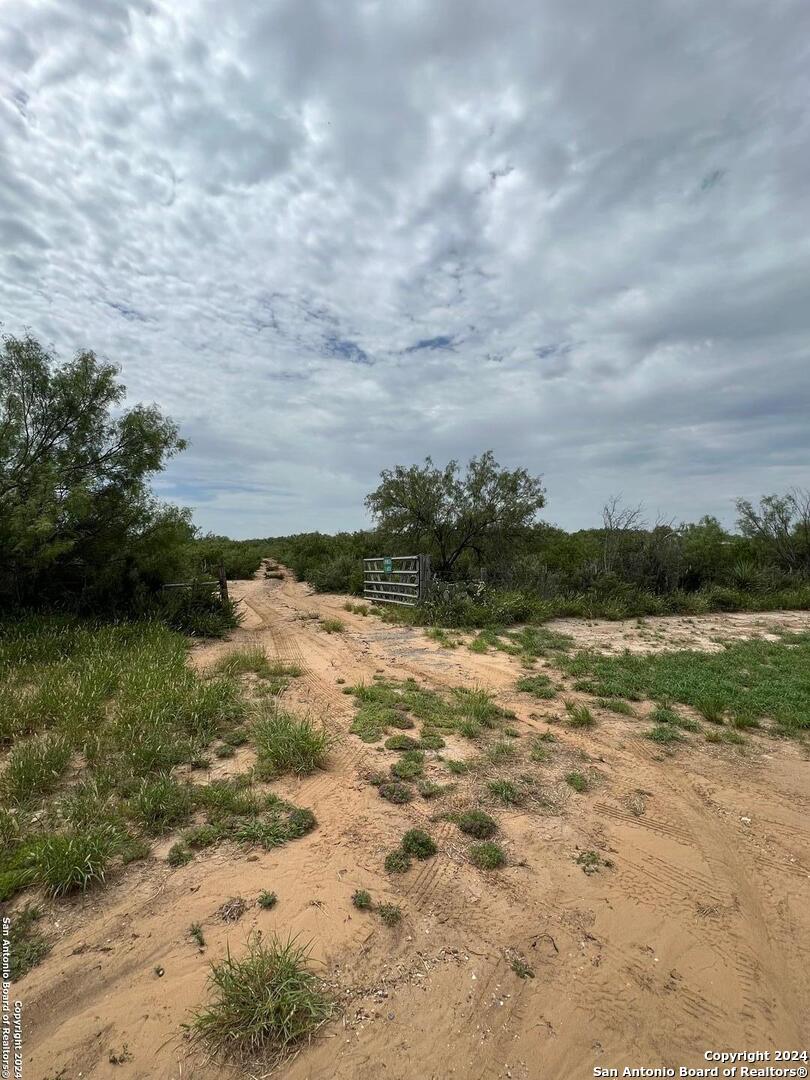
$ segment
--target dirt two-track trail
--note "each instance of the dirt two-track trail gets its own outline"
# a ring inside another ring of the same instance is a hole
[[[516,691],[520,662],[506,653],[443,649],[422,632],[343,611],[344,597],[320,596],[288,576],[232,584],[232,592],[244,602],[245,621],[229,642],[195,646],[191,662],[204,667],[237,643],[255,643],[304,669],[284,693],[284,704],[323,719],[335,736],[327,771],[274,784],[274,790],[316,813],[318,828],[302,840],[269,852],[222,846],[175,870],[165,864],[168,837],[145,864],[134,864],[85,897],[47,907],[57,938],[50,956],[18,985],[25,1009],[25,1077],[34,1080],[108,1077],[204,1080],[265,1074],[209,1060],[184,1037],[182,1025],[205,998],[209,961],[241,950],[251,929],[301,935],[342,1004],[338,1016],[274,1074],[292,1080],[428,1078],[584,1078],[600,1068],[707,1066],[705,1051],[802,1050],[810,1032],[810,758],[798,743],[753,735],[744,752],[695,737],[674,754],[662,753],[641,733],[649,724],[596,710],[598,726],[582,733],[556,723],[551,764],[534,766],[550,798],[528,810],[495,808],[509,862],[503,869],[485,874],[468,863],[465,839],[453,823],[431,820],[444,806],[421,798],[401,807],[384,802],[364,776],[396,758],[348,733],[355,706],[342,687],[382,674],[439,689],[462,685],[484,686],[517,715],[513,723],[522,738],[545,730],[564,714],[562,698],[540,702]],[[655,647],[711,646],[715,638],[810,627],[808,614],[648,620]],[[384,857],[415,824],[427,827],[439,846],[439,855],[396,877],[383,872]],[[563,624],[563,630],[596,647],[648,648],[634,624]],[[253,905],[238,923],[223,923],[215,913],[234,894],[251,899],[271,888],[280,900],[270,912]],[[403,920],[393,929],[350,903],[359,888],[402,907]],[[233,760],[216,762],[214,776],[246,770],[253,753],[244,747]],[[590,792],[575,795],[561,777],[573,767],[590,773]],[[575,858],[589,850],[611,865],[587,875]],[[341,618],[344,632],[326,634],[310,613]],[[202,924],[207,946],[201,954],[188,935],[191,922]],[[474,754],[474,744],[453,737],[445,755]],[[534,975],[521,979],[511,965],[517,955]],[[430,776],[454,779],[436,762]]]

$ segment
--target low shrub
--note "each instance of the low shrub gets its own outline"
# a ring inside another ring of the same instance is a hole
[[[387,873],[404,873],[411,867],[411,856],[402,849],[397,849],[387,854],[384,861],[384,867]]]
[[[478,868],[484,870],[494,870],[506,864],[506,857],[502,848],[497,844],[491,841],[485,841],[480,843],[470,845],[468,854],[471,862]]]
[[[409,856],[422,860],[426,859],[436,854],[439,849],[426,831],[415,828],[404,833],[401,843],[401,849]]]
[[[393,781],[380,785],[378,789],[380,796],[390,802],[397,804],[403,804],[411,801],[414,797],[414,792],[407,784],[400,781]]]
[[[497,824],[491,816],[480,810],[473,809],[464,812],[458,817],[457,824],[461,831],[478,839],[489,839],[497,833]]]

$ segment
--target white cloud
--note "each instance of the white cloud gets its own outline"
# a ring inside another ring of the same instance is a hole
[[[0,317],[11,332],[26,326],[64,351],[87,345],[121,363],[132,398],[155,399],[179,420],[193,444],[160,481],[160,491],[194,505],[199,523],[238,536],[362,524],[362,498],[382,466],[424,457],[465,457],[491,446],[502,461],[525,464],[546,476],[550,517],[570,526],[591,523],[605,494],[617,490],[681,518],[730,509],[730,498],[809,481],[807,411],[810,400],[807,205],[810,8],[796,0],[645,3],[547,0],[497,6],[482,0],[246,3],[31,1],[6,8],[0,44]]]

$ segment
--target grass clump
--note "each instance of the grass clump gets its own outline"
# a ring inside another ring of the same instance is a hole
[[[720,725],[723,724],[726,711],[726,704],[721,698],[708,696],[697,701],[694,706],[697,712],[708,722]]]
[[[257,645],[234,649],[225,654],[214,666],[213,671],[223,675],[234,676],[252,673],[265,678],[270,678],[272,673],[272,666],[263,648]]]
[[[384,744],[386,749],[400,751],[419,750],[421,746],[420,741],[410,736],[402,734],[398,734],[387,738]]]
[[[445,629],[438,627],[432,627],[425,630],[426,636],[437,642],[442,648],[451,649],[456,649],[459,645],[458,639],[450,637]]]
[[[183,842],[176,842],[169,850],[166,857],[167,863],[174,868],[178,868],[191,862],[194,856],[191,850]]]
[[[194,786],[196,805],[206,810],[210,822],[214,823],[223,821],[236,816],[255,816],[260,812],[261,804],[259,797],[251,786],[251,777],[247,774],[241,774],[236,776],[214,780],[205,785]]]
[[[444,763],[446,768],[454,775],[461,775],[469,771],[470,766],[465,760],[457,759],[445,759]]]
[[[699,726],[694,720],[680,715],[668,705],[657,705],[648,718],[655,724],[670,724],[676,727],[695,732],[700,730]]]
[[[505,805],[512,806],[518,806],[522,801],[522,795],[516,785],[510,781],[501,779],[496,779],[487,783],[487,787],[491,795],[497,799]]]
[[[147,833],[154,835],[164,833],[185,822],[189,817],[194,807],[194,800],[190,786],[179,784],[170,777],[165,775],[154,778],[143,778],[137,791],[128,802],[128,809]]]
[[[352,902],[355,908],[359,910],[373,910],[373,903],[372,898],[369,892],[365,890],[356,890],[352,896]]]
[[[485,753],[485,757],[493,764],[497,765],[511,760],[517,755],[517,749],[515,745],[504,740],[498,740],[486,748]]]
[[[270,910],[275,907],[278,901],[277,894],[273,891],[263,890],[259,895],[257,899],[257,903],[260,908],[264,910]]]
[[[440,785],[428,779],[424,778],[417,781],[417,790],[422,797],[427,800],[438,798],[448,793],[453,787],[453,785]]]
[[[228,1055],[245,1058],[267,1055],[277,1058],[312,1035],[315,1030],[333,1014],[333,1004],[309,964],[309,949],[292,938],[283,943],[276,935],[266,942],[258,934],[249,937],[246,956],[236,960],[229,951],[223,961],[212,964],[209,982],[213,1000],[210,1005],[198,1011],[193,1018],[193,1030],[215,1049]]]
[[[407,854],[421,860],[429,858],[437,853],[438,849],[435,843],[428,833],[415,827],[404,834],[401,843],[401,850]]]
[[[551,679],[547,676],[542,674],[538,674],[521,678],[516,685],[518,690],[528,693],[539,699],[548,700],[555,698],[557,692],[551,683]]]
[[[475,688],[454,688],[446,695],[420,686],[411,678],[400,682],[380,677],[371,685],[362,684],[345,689],[356,698],[358,709],[350,730],[366,742],[377,742],[385,736],[389,728],[409,729],[415,726],[412,717],[423,722],[422,734],[417,743],[423,749],[440,749],[445,745],[442,733],[454,731],[468,738],[479,738],[484,728],[498,727],[503,719],[512,715],[496,705],[487,691]],[[389,748],[399,748],[394,742]]]
[[[201,924],[194,922],[189,926],[189,935],[199,948],[200,950],[204,949],[206,944],[203,930]]]
[[[397,804],[403,804],[411,801],[414,797],[414,792],[407,784],[400,781],[392,781],[380,785],[378,789],[380,796],[390,802]]]
[[[324,768],[329,745],[329,736],[322,726],[318,726],[308,717],[300,718],[275,706],[264,711],[254,723],[253,736],[257,753],[257,774],[261,778],[273,778],[289,773],[305,775]]]
[[[577,771],[573,771],[566,774],[565,779],[566,783],[577,793],[583,793],[587,791],[590,785],[587,777],[583,774]]]
[[[418,750],[409,750],[402,754],[399,760],[391,765],[390,770],[392,775],[398,779],[403,780],[413,780],[422,775],[424,767],[424,753]]]
[[[568,715],[568,725],[575,728],[581,728],[592,727],[595,722],[593,715],[588,706],[582,703],[578,703],[569,699],[565,701],[565,708]]]
[[[35,850],[36,879],[53,896],[58,897],[77,891],[84,891],[94,883],[103,882],[110,862],[120,847],[121,837],[113,828],[100,827],[80,832],[57,833],[41,838]]]
[[[530,759],[536,763],[547,763],[551,758],[551,752],[548,748],[548,741],[541,736],[535,736],[530,747]]]
[[[644,733],[645,737],[658,744],[663,745],[668,745],[680,743],[684,741],[684,737],[673,725],[666,723],[658,724],[651,729]]]
[[[636,714],[630,702],[619,698],[599,698],[596,703],[599,707],[612,712],[630,717],[634,717]]]
[[[41,962],[50,950],[51,945],[35,926],[43,913],[36,907],[27,905],[22,910],[12,914],[8,937],[9,949],[9,962],[8,971],[10,981],[15,982],[22,978],[26,973]]]
[[[407,872],[411,865],[411,856],[401,849],[396,849],[386,855],[384,862],[384,867],[387,873],[402,873]]]
[[[486,841],[470,845],[468,853],[471,862],[478,868],[484,870],[492,870],[502,867],[506,862],[506,857],[504,851],[498,844],[491,841]]]
[[[328,634],[338,633],[342,632],[345,628],[344,622],[338,618],[320,618],[319,623],[320,629]]]
[[[705,736],[706,742],[716,744],[727,744],[740,746],[745,745],[746,741],[744,737],[739,731],[732,729],[724,729],[721,731],[713,731],[707,732]]]
[[[478,839],[489,839],[497,833],[497,825],[493,818],[482,810],[473,809],[461,813],[457,820],[457,825],[462,832]]]

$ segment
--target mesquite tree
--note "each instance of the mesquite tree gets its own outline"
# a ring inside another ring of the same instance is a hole
[[[399,466],[381,471],[381,483],[366,499],[366,504],[380,527],[413,543],[428,546],[440,574],[450,573],[462,555],[470,550],[481,560],[487,552],[511,541],[532,524],[545,499],[541,480],[522,468],[511,470],[500,467],[490,450],[472,459],[463,473],[456,461],[451,461],[443,468],[436,467],[428,456],[422,466]]]
[[[61,365],[35,338],[6,336],[0,349],[0,604],[5,606],[52,602],[65,606],[115,606],[148,577],[160,579],[160,569],[192,534],[187,512],[156,503],[146,481],[164,467],[167,458],[185,447],[174,424],[152,405],[121,408],[125,392],[115,367],[85,350]]]

